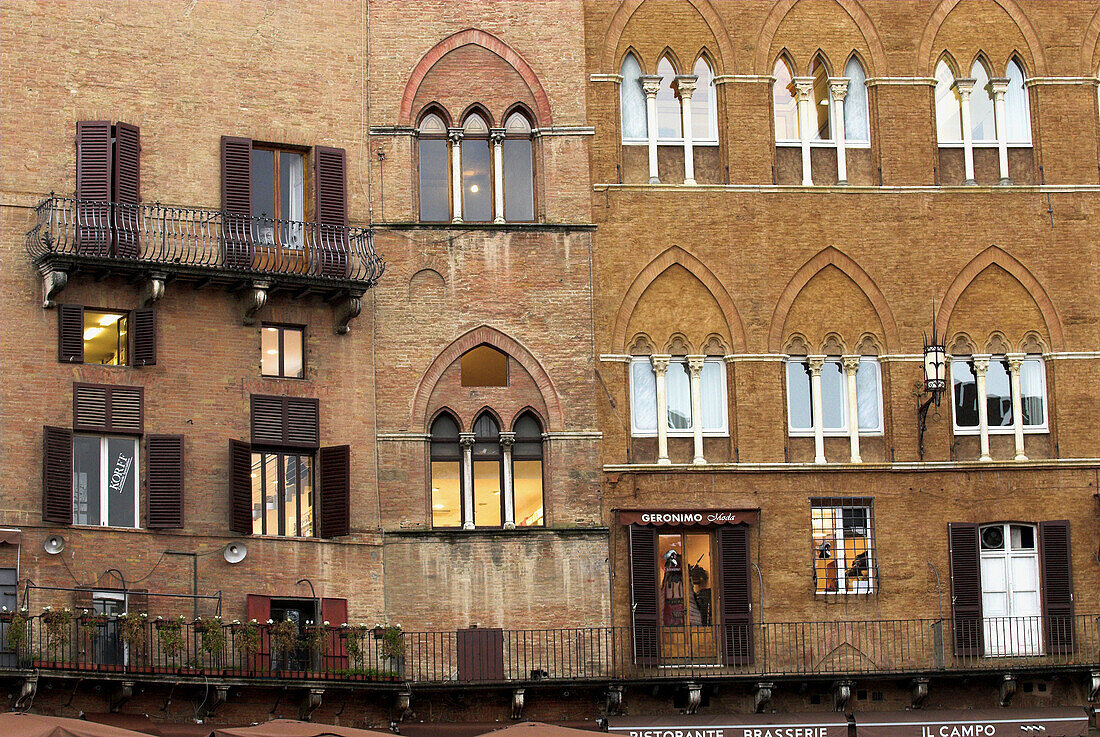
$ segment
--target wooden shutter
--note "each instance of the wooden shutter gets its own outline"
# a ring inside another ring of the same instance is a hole
[[[751,603],[751,576],[749,554],[749,531],[746,525],[720,526],[717,533],[717,543],[719,560],[721,609],[720,618],[723,662],[727,665],[744,665],[753,663],[754,649]]]
[[[255,620],[260,626],[260,643],[259,652],[253,655],[246,656],[248,661],[247,667],[254,671],[265,673],[271,671],[270,650],[270,638],[266,623],[270,619],[271,611],[271,597],[248,594],[246,598],[246,621]]]
[[[151,308],[135,309],[131,313],[131,331],[133,344],[131,358],[132,364],[136,366],[156,365],[156,327],[155,310]]]
[[[284,429],[285,421],[284,398],[276,396],[251,395],[251,443],[257,445],[269,445],[278,446],[284,444]]]
[[[76,136],[77,158],[76,183],[76,245],[79,253],[107,257],[110,247],[109,211],[111,196],[112,172],[111,140],[113,127],[109,121],[82,121],[77,123]]]
[[[232,532],[243,535],[253,534],[252,485],[252,455],[250,443],[230,439],[229,446],[229,491],[231,511],[230,516],[230,528]]]
[[[968,523],[950,523],[948,528],[954,643],[954,651],[957,656],[981,656],[984,650],[979,535],[978,525]]]
[[[72,485],[73,481],[73,446],[72,431],[67,428],[45,426],[43,430],[43,521],[68,525],[72,523],[73,507]]]
[[[93,432],[131,434],[141,434],[143,430],[143,387],[84,384],[78,382],[74,387],[74,430],[84,432]]]
[[[221,136],[223,233],[224,265],[231,268],[251,268],[252,264],[252,212],[251,169],[252,141],[246,138]]]
[[[457,679],[462,682],[492,681],[497,682],[504,680],[504,642],[503,629],[497,628],[477,628],[456,630],[457,670]]]
[[[331,672],[347,669],[349,665],[345,639],[341,638],[339,631],[329,630],[324,638],[325,648],[323,655],[324,671]],[[347,623],[347,599],[329,598],[321,598],[321,622],[328,622],[332,628]]]
[[[183,528],[183,484],[184,438],[179,435],[149,435],[146,440],[147,474],[147,493],[148,497],[147,522],[148,528]]]
[[[1039,538],[1042,581],[1042,613],[1048,653],[1067,654],[1075,651],[1075,636],[1070,538],[1070,523],[1064,520],[1043,522],[1039,523]]]
[[[140,217],[140,134],[139,127],[120,122],[115,125],[115,138],[113,166],[114,255],[121,258],[137,258],[140,254],[139,229]]]
[[[318,455],[320,490],[320,524],[318,534],[322,537],[334,537],[349,534],[350,522],[350,445],[321,448]]]
[[[315,216],[318,230],[317,247],[320,252],[314,254],[317,268],[322,275],[340,278],[346,277],[348,270],[348,253],[346,169],[346,154],[344,149],[318,146],[314,148]]]
[[[285,435],[284,444],[296,447],[316,448],[319,444],[319,401],[314,398],[303,398],[285,397]]]
[[[68,363],[83,363],[84,359],[83,322],[84,307],[80,305],[63,304],[58,307],[58,361]]]
[[[251,395],[251,441],[253,445],[263,445],[283,447],[315,449],[319,446],[319,404],[317,399],[263,395]]]
[[[634,658],[637,665],[652,666],[657,664],[659,656],[657,571],[657,534],[653,528],[630,524],[628,528],[631,578],[631,601],[633,632]]]

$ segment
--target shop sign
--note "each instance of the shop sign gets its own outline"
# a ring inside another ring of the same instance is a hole
[[[712,526],[754,523],[757,519],[758,510],[702,509],[693,510],[618,510],[619,523],[626,525],[632,524],[654,526]],[[754,735],[748,737],[795,737],[784,735]],[[813,735],[801,735],[797,737],[818,737]],[[693,737],[687,734],[682,737]]]

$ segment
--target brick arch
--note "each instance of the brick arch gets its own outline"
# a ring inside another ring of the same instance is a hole
[[[1087,27],[1082,45],[1080,76],[1090,77],[1096,75],[1099,63],[1097,57],[1100,49],[1100,10],[1099,8],[1092,17]]]
[[[538,126],[551,126],[553,121],[548,97],[535,72],[519,54],[497,37],[478,29],[469,29],[459,32],[441,41],[426,54],[414,68],[405,87],[399,110],[399,122],[403,125],[411,124],[412,106],[417,91],[424,78],[433,65],[447,53],[464,45],[473,44],[480,46],[500,56],[516,70],[527,84],[536,102],[538,109]]]
[[[886,53],[881,39],[874,24],[860,3],[855,0],[835,0],[849,15],[863,36],[868,48],[871,63],[864,69],[868,77],[883,73],[886,68]],[[768,65],[770,50],[776,34],[783,19],[798,0],[783,0],[774,5],[765,20],[761,30],[759,40],[756,45],[756,56],[754,62],[754,73],[764,75],[772,73]]]
[[[713,34],[718,48],[711,61],[718,67],[713,70],[715,75],[726,73],[721,70],[734,68],[734,51],[728,34],[721,19],[708,0],[685,0],[698,12]],[[617,74],[619,70],[615,62],[617,49],[626,26],[633,14],[641,5],[643,0],[622,0],[612,19],[605,36],[603,54],[601,65],[604,71]]]
[[[769,334],[769,351],[780,352],[783,348],[783,330],[787,316],[796,297],[815,275],[828,266],[834,266],[851,279],[863,292],[875,310],[882,326],[886,343],[883,350],[888,350],[890,346],[898,346],[900,342],[895,321],[888,303],[873,279],[851,258],[834,247],[829,245],[804,264],[793,276],[781,295],[774,310]]]
[[[932,13],[922,33],[916,60],[916,74],[931,76],[934,72],[934,65],[938,59],[934,54],[934,42],[940,28],[952,10],[959,4],[960,0],[940,0],[939,4]],[[1042,46],[1037,34],[1029,19],[1015,0],[992,0],[1005,11],[1016,25],[1027,43],[1035,76],[1046,76],[1046,64]]]
[[[626,293],[616,315],[612,339],[613,349],[618,352],[626,351],[627,330],[630,318],[643,293],[662,273],[675,264],[682,266],[705,286],[717,302],[726,322],[733,344],[732,351],[744,350],[746,343],[742,321],[730,295],[715,274],[697,258],[678,246],[671,246],[655,258],[636,276]]]
[[[957,275],[945,293],[936,316],[937,323],[946,329],[956,303],[970,283],[990,265],[998,265],[1016,279],[1032,297],[1043,317],[1054,350],[1064,350],[1064,341],[1061,323],[1050,297],[1037,279],[1020,261],[997,246],[991,245],[972,259]]]
[[[534,380],[546,405],[548,416],[545,429],[564,430],[564,416],[559,396],[549,376],[538,360],[519,342],[496,329],[484,325],[474,329],[459,337],[439,353],[429,366],[419,382],[414,393],[409,428],[415,432],[426,423],[430,396],[441,376],[451,364],[469,350],[481,344],[487,344],[503,352],[518,361]]]

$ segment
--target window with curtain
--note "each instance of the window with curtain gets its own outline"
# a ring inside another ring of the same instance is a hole
[[[451,219],[449,186],[450,178],[447,132],[446,124],[441,117],[433,113],[425,116],[418,127],[418,139],[417,143],[418,157],[419,198],[420,222],[445,222]]]
[[[863,68],[858,59],[853,56],[848,62],[845,69],[845,77],[849,79],[847,92],[844,103],[844,118],[845,138],[847,143],[869,143],[869,115],[868,94],[866,84],[866,76]]]
[[[831,101],[828,82],[829,72],[823,59],[819,56],[814,58],[811,68],[811,75],[813,79],[813,93],[811,117],[814,122],[814,128],[811,140],[818,141],[829,141],[833,139],[831,120]]]
[[[728,434],[726,377],[724,361],[720,358],[705,358],[700,375],[701,416],[698,420],[705,435],[724,436]],[[658,413],[656,393],[656,379],[649,357],[635,357],[630,364],[631,428],[633,436],[656,436]],[[669,364],[666,375],[666,426],[669,436],[691,436],[694,431],[694,423],[689,365],[686,358],[673,358]]]
[[[1009,81],[1008,88],[1005,95],[1005,126],[1008,143],[1025,144],[1031,145],[1030,111],[1028,93],[1025,87],[1023,69],[1015,58],[1008,63],[1005,75]]]
[[[451,415],[445,413],[438,416],[432,424],[430,437],[432,527],[460,527],[462,523],[462,478],[461,474],[462,450],[459,441],[459,425]]]
[[[657,67],[657,74],[662,77],[656,99],[658,139],[682,139],[682,124],[680,102],[673,89],[672,84],[677,74],[676,70],[668,57],[662,57]]]
[[[504,200],[504,216],[506,221],[515,222],[528,222],[534,220],[533,177],[533,152],[532,129],[530,122],[522,113],[514,112],[505,120],[505,138],[502,145]]]
[[[774,80],[773,87],[773,107],[774,113],[775,135],[777,142],[799,142],[799,120],[792,72],[786,61],[781,58],[776,61],[773,71]]]
[[[468,222],[482,222],[492,220],[492,196],[491,157],[488,122],[478,113],[472,113],[465,120],[463,126],[463,139],[461,143],[462,219]]]
[[[252,209],[257,218],[253,225],[255,241],[262,246],[280,246],[293,249],[304,248],[303,230],[305,181],[304,176],[304,153],[300,151],[253,146],[251,159]]]
[[[713,71],[705,58],[700,56],[693,69],[693,73],[697,78],[697,85],[691,100],[691,119],[693,141],[717,141],[717,112],[716,95]]]
[[[544,526],[543,477],[543,429],[541,424],[531,412],[525,412],[514,423],[515,441],[513,448],[513,474],[515,523],[517,527]]]
[[[631,405],[632,435],[657,435],[657,415],[656,382],[655,374],[648,358],[635,358],[630,365]]]
[[[961,98],[957,90],[954,86],[955,76],[951,69],[945,60],[939,60],[935,70],[936,85],[935,92],[935,99],[937,138],[940,143],[957,143],[962,141],[961,104]]]
[[[474,526],[479,527],[500,527],[503,521],[502,498],[502,455],[499,423],[487,412],[483,412],[474,422],[474,442],[472,455],[473,469],[473,478]]]
[[[998,139],[995,124],[993,96],[988,70],[981,60],[976,60],[971,69],[971,77],[976,80],[970,98],[972,138],[975,143],[984,142],[994,142]]]
[[[830,358],[824,362],[821,372],[822,429],[825,435],[846,435],[849,431],[849,419],[847,377],[839,358]],[[790,436],[812,435],[814,431],[812,380],[806,357],[793,357],[787,364],[788,427]],[[856,373],[856,403],[860,435],[878,435],[883,433],[881,375],[878,359],[867,357],[860,360]]]
[[[978,397],[976,377],[971,356],[953,358],[951,362],[953,429],[958,434],[976,434],[979,430]],[[1011,375],[1007,359],[1003,356],[992,356],[986,376],[986,404],[990,434],[1009,434],[1013,432],[1013,419]],[[1022,361],[1020,372],[1020,395],[1024,432],[1045,432],[1047,428],[1045,369],[1041,356],[1029,356]]]
[[[645,142],[647,138],[647,119],[645,95],[641,85],[642,70],[638,60],[632,53],[628,53],[623,60],[621,71],[623,78],[620,87],[620,106],[622,122],[622,137],[624,142]]]

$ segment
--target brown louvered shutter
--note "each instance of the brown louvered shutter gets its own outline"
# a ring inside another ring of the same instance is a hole
[[[315,256],[318,270],[324,276],[343,278],[348,274],[348,252],[346,168],[346,154],[344,149],[316,146],[314,150],[314,175],[316,202],[315,215],[318,231],[317,239],[319,251]]]
[[[285,402],[285,445],[296,447],[315,448],[319,447],[319,401],[314,398],[300,398],[286,397]]]
[[[320,448],[318,457],[320,488],[320,522],[319,535],[326,538],[350,534],[350,445]]]
[[[134,309],[131,314],[132,319],[131,324],[133,345],[131,357],[133,365],[138,366],[156,365],[156,314],[153,308]]]
[[[58,361],[68,363],[83,363],[84,359],[83,324],[84,307],[80,305],[63,304],[58,307]]]
[[[113,170],[114,254],[121,258],[137,258],[140,254],[140,132],[138,127],[120,122],[115,125],[115,137]]]
[[[720,618],[723,662],[727,665],[745,665],[753,662],[754,644],[752,623],[749,546],[749,531],[746,525],[721,526],[717,533],[721,594],[721,614]]]
[[[108,256],[111,242],[109,224],[109,202],[111,198],[112,170],[111,150],[112,124],[108,121],[82,121],[77,123],[76,135],[77,157],[76,180],[76,243],[78,252],[91,255]]]
[[[657,535],[654,528],[631,524],[628,528],[631,580],[631,594],[634,655],[635,664],[643,666],[652,666],[657,664],[659,656],[657,566]]]
[[[251,441],[253,445],[259,445],[315,449],[319,446],[319,405],[317,399],[260,395],[251,395]]]
[[[1042,608],[1045,637],[1049,653],[1064,654],[1075,652],[1075,634],[1069,521],[1059,520],[1039,523],[1039,537],[1042,578]]]
[[[75,431],[87,432],[107,432],[109,423],[108,416],[108,386],[85,384],[75,384],[73,389],[74,401],[73,415]]]
[[[285,418],[283,397],[259,395],[251,395],[251,444],[256,445],[264,445],[279,446],[284,444],[284,430]]]
[[[143,430],[143,387],[83,384],[74,384],[74,430],[85,432],[96,432],[130,434],[141,434]]]
[[[984,650],[979,535],[978,525],[969,523],[950,523],[948,528],[954,643],[954,651],[957,656],[981,656]]]
[[[253,533],[252,504],[252,454],[250,444],[236,440],[229,440],[229,487],[231,511],[230,516],[230,530],[238,534],[249,535]]]
[[[72,431],[67,428],[45,426],[43,430],[43,521],[62,524],[72,524],[73,504],[72,486],[73,480],[73,444]]]
[[[146,440],[147,472],[148,517],[147,526],[151,528],[172,529],[183,527],[184,455],[184,437],[179,435],[149,435]]]
[[[251,167],[252,139],[238,137],[222,136],[221,141],[223,233],[224,259],[225,266],[232,268],[252,268],[252,247],[251,218],[252,212]]]

